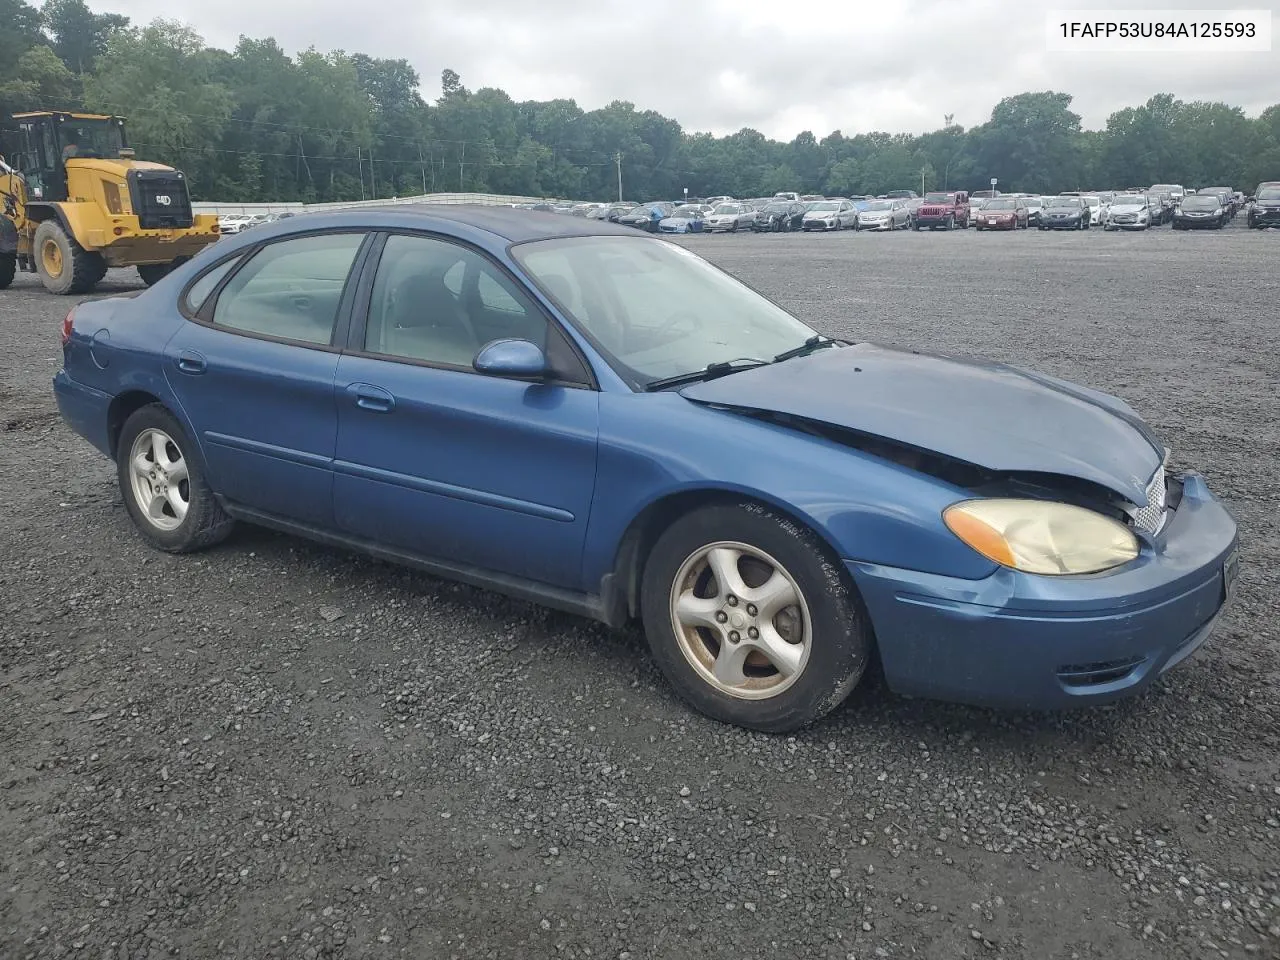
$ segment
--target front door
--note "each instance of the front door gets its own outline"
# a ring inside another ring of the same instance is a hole
[[[383,248],[367,305],[357,305],[348,352],[339,361],[337,373],[338,428],[334,494],[337,525],[356,536],[398,546],[418,555],[576,590],[585,588],[581,581],[582,547],[594,488],[598,426],[598,393],[585,381],[533,382],[492,377],[475,372],[471,362],[482,345],[500,338],[528,339],[547,351],[560,338],[546,316],[502,269],[478,252],[449,240],[421,235],[391,235]]]
[[[366,234],[333,233],[280,240],[264,247],[242,263],[232,263],[230,280],[207,303],[188,304],[197,314],[165,346],[165,373],[188,420],[196,428],[212,488],[233,502],[302,522],[325,526],[332,523],[332,467],[337,427],[334,382],[339,353],[333,342],[349,273]],[[215,270],[191,290],[216,286]]]

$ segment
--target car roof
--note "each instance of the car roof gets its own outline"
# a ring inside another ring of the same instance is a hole
[[[370,229],[448,229],[452,226],[457,232],[479,231],[512,243],[555,238],[603,235],[636,236],[635,230],[601,221],[555,213],[486,205],[416,203],[379,207],[350,208],[336,211],[310,213],[305,217],[291,218],[287,225],[279,226],[275,237],[316,230],[359,227]]]

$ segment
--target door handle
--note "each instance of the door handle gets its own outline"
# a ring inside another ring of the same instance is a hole
[[[347,386],[346,393],[354,399],[356,406],[369,411],[382,413],[391,412],[395,405],[395,399],[393,395],[384,389],[371,384],[363,383],[354,383]]]
[[[194,375],[203,374],[207,368],[206,360],[199,354],[192,351],[183,351],[177,357],[176,364],[179,370],[185,373]]]

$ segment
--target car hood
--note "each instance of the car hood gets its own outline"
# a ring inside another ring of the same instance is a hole
[[[1164,459],[1164,450],[1129,405],[1116,398],[1022,368],[895,349],[872,344],[824,349],[793,360],[752,368],[680,389],[687,400],[746,411],[765,411],[803,418],[894,441],[995,471],[1058,474],[1097,483],[1139,506],[1146,505],[1146,485]]]
[[[1142,212],[1146,209],[1145,205],[1139,204],[1111,204],[1108,209],[1113,213],[1138,213]]]
[[[836,216],[839,211],[831,210],[827,210],[823,211],[809,211],[804,214],[804,219],[828,219]]]

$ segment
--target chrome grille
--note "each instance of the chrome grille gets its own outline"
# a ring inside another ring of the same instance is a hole
[[[1165,521],[1166,513],[1166,470],[1163,463],[1153,477],[1146,489],[1147,505],[1137,509],[1133,516],[1134,526],[1152,535],[1159,532]]]

